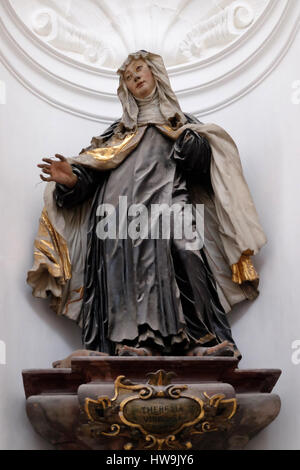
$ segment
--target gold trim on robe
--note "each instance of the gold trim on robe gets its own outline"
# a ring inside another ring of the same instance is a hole
[[[33,289],[33,295],[45,299],[50,291],[56,299],[61,299],[62,295],[62,288],[71,277],[72,275],[71,265],[68,247],[62,236],[55,230],[48,217],[46,209],[44,208],[41,215],[37,237],[34,243],[34,263],[32,268],[28,273],[27,282]]]
[[[235,283],[240,285],[244,282],[251,282],[259,280],[259,276],[253,265],[251,258],[253,254],[253,250],[245,250],[241,256],[239,261],[231,266],[232,272],[232,281]]]
[[[51,242],[41,239],[36,243],[36,247],[40,246],[42,253],[46,243],[50,251],[45,250],[44,253],[51,261],[51,253],[57,254],[59,258],[58,263],[61,269],[64,280],[65,282],[71,278],[71,264],[70,260],[69,251],[66,243],[62,236],[55,230],[48,217],[46,209],[43,210],[41,217],[41,224],[45,224],[44,225],[51,238]]]
[[[137,133],[131,133],[125,137],[119,145],[115,145],[107,147],[102,147],[91,150],[84,152],[85,153],[92,156],[96,159],[102,161],[110,160],[111,159],[120,153],[125,147],[132,139],[135,135]]]
[[[118,167],[133,151],[139,144],[148,126],[142,126],[135,132],[128,134],[125,138],[121,139],[115,136],[107,141],[107,146],[99,147],[92,149],[83,151],[76,157],[68,158],[69,163],[82,165],[99,170],[110,170]]]

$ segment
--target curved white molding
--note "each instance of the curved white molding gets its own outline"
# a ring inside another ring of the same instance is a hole
[[[208,51],[216,50],[219,52],[224,49],[225,45],[232,42],[244,33],[246,29],[255,21],[256,17],[254,8],[249,2],[241,1],[234,1],[228,6],[208,19],[197,24],[191,30],[184,38],[179,47],[180,53],[184,56],[187,61],[193,61],[205,57]]]
[[[246,32],[230,43],[226,48],[210,57],[168,68],[173,88],[177,95],[184,110],[200,116],[209,114],[228,105],[247,93],[263,80],[284,56],[297,33],[299,27],[300,9],[300,0],[273,0],[253,24],[253,9],[246,9],[250,2],[231,2],[227,0],[227,7],[222,14],[231,15],[231,26],[226,22],[227,33],[233,35],[236,28],[247,27]],[[36,95],[53,106],[84,118],[108,124],[120,116],[121,110],[116,94],[118,79],[113,71],[104,67],[98,68],[91,64],[95,56],[92,48],[90,50],[89,65],[80,64],[77,60],[67,57],[43,42],[21,22],[17,14],[11,7],[9,1],[0,2],[0,35],[2,44],[0,55],[2,61],[23,85]],[[47,14],[43,19],[34,17],[35,27],[52,41],[56,40],[58,34],[49,27]],[[97,38],[82,35],[81,41],[76,42],[76,50],[81,52],[93,44],[99,53],[102,44],[97,42]],[[206,30],[198,29],[200,41],[217,41],[218,35],[216,31],[210,37],[206,36]],[[213,15],[208,16],[207,21],[211,21]],[[68,35],[64,40],[68,46]],[[112,55],[114,51],[107,51],[108,55]],[[214,30],[210,27],[209,34]],[[49,4],[55,0],[48,0]]]
[[[163,55],[167,66],[172,66],[213,56],[245,33],[261,15],[270,0],[215,0],[211,2],[204,0],[147,0],[142,2],[134,0],[114,0],[113,2],[105,0],[85,0],[83,5],[82,0],[15,0],[9,0],[10,5],[23,23],[32,32],[44,43],[67,57],[75,59],[87,65],[94,64],[96,68],[107,67],[116,70],[128,53],[143,48]]]

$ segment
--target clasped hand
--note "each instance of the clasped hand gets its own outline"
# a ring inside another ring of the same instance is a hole
[[[37,166],[42,169],[42,172],[50,176],[46,177],[42,174],[40,174],[40,177],[43,181],[48,182],[53,181],[64,185],[70,188],[74,187],[77,181],[77,176],[72,172],[72,167],[65,157],[61,155],[57,154],[55,156],[57,160],[54,159],[44,158],[41,160],[46,163],[42,163],[37,165]]]

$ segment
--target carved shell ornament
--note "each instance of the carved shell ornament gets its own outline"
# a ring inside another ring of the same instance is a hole
[[[21,0],[9,0],[11,5],[28,28],[42,41],[52,48],[73,59],[97,67],[116,69],[130,51],[145,49],[163,55],[166,65],[171,66],[202,60],[213,56],[245,34],[263,13],[270,0],[142,0],[108,0],[30,0],[25,2]]]
[[[117,69],[130,52],[143,49],[162,55],[175,93],[183,110],[201,119],[232,104],[249,93],[268,76],[285,56],[297,36],[300,23],[300,0],[126,0],[13,0],[0,1],[0,60],[14,75],[25,88],[45,102],[59,109],[88,120],[103,123],[103,129],[120,117],[121,107],[116,93],[118,85]],[[4,90],[0,83],[0,101],[3,101]]]

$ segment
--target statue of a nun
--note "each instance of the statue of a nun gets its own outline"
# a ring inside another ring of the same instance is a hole
[[[101,135],[92,139],[91,145],[75,157],[67,159],[61,155],[43,160],[41,178],[47,182],[44,199],[45,203],[35,244],[34,263],[27,280],[37,298],[51,297],[51,305],[57,314],[69,317],[82,327],[82,341],[87,354],[131,355],[142,356],[154,355],[241,356],[233,339],[227,316],[233,305],[246,299],[255,299],[258,294],[258,275],[250,259],[266,242],[242,169],[237,148],[230,136],[216,124],[202,124],[193,116],[183,113],[172,89],[162,58],[150,52],[139,51],[130,55],[118,71],[120,78],[118,93],[123,109],[123,116]],[[163,226],[166,222],[166,207],[177,207],[177,213],[172,213],[169,233]],[[192,229],[194,240],[188,239],[185,229],[179,237],[179,225],[183,219],[185,227]],[[203,221],[204,231],[199,236],[198,221]]]

